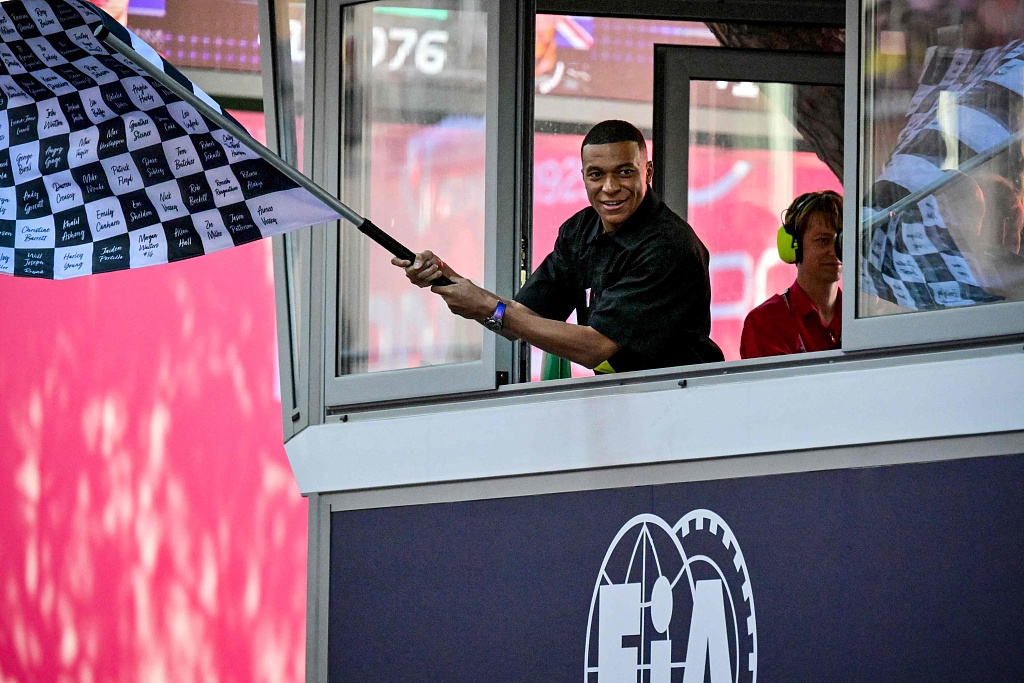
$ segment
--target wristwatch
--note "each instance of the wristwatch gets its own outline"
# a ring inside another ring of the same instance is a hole
[[[497,332],[503,328],[503,317],[506,307],[505,302],[499,301],[495,310],[490,317],[487,318],[483,321],[485,326],[492,331]]]

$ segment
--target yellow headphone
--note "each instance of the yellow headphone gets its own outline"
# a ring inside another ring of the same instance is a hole
[[[805,194],[797,198],[788,210],[784,211],[784,221],[777,233],[777,248],[780,259],[785,263],[794,264],[802,262],[803,257],[801,239],[797,234],[797,223],[817,201],[823,197],[837,194],[829,189]],[[842,261],[842,230],[840,226],[835,239],[835,251],[838,258]]]

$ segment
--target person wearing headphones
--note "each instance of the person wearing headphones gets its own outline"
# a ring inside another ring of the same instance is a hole
[[[561,225],[554,248],[512,300],[501,298],[461,277],[431,251],[418,252],[414,262],[395,258],[391,263],[404,269],[409,280],[440,295],[454,314],[478,321],[506,338],[521,339],[545,351],[605,374],[724,360],[722,352],[710,338],[710,284],[707,250],[689,225],[656,197],[650,186],[653,169],[642,132],[626,121],[610,120],[595,125],[586,135],[581,146],[582,177],[590,204]],[[438,287],[432,282],[443,275],[453,283]],[[575,308],[579,325],[564,322]]]
[[[775,295],[752,310],[744,320],[739,353],[743,359],[841,348],[842,293],[839,286],[842,274],[841,251],[842,217],[842,197],[834,191],[825,190],[799,195],[783,214],[783,224],[778,233],[779,254],[783,261],[796,264],[797,276],[793,285],[781,294]]]

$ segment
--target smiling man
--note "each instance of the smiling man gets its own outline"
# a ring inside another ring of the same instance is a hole
[[[723,360],[722,352],[710,338],[710,285],[707,250],[688,224],[658,199],[649,186],[654,172],[642,133],[626,121],[609,120],[595,125],[585,137],[581,149],[582,173],[590,205],[563,223],[552,251],[530,277],[514,300],[502,299],[464,279],[431,252],[419,253],[414,263],[395,258],[391,263],[404,268],[411,282],[425,288],[443,274],[455,284],[434,288],[455,314],[478,321],[507,338],[520,339],[546,351],[603,373],[649,369]],[[564,322],[575,309],[578,325]]]
[[[833,191],[824,190],[799,195],[785,211],[783,230],[792,241],[797,272],[796,281],[785,292],[772,297],[752,310],[745,319],[741,337],[740,354],[743,359],[841,348],[842,297],[840,288],[842,265],[836,243],[842,227],[842,197]]]

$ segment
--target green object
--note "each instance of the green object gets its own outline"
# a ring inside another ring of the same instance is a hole
[[[543,357],[541,377],[541,381],[570,378],[572,378],[571,365],[569,360],[544,352]]]

